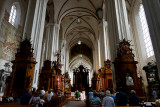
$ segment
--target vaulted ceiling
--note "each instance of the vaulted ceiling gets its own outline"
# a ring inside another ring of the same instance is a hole
[[[104,5],[105,0],[49,0],[48,5],[49,6],[53,8],[53,11],[51,8],[49,13],[53,13],[52,15],[50,14],[50,18],[52,18],[53,22],[61,25],[61,33],[60,33],[62,37],[60,38],[68,40],[69,41],[68,45],[72,46],[79,40],[83,41],[81,42],[86,42],[89,46],[93,46],[93,44],[96,38],[98,37],[99,33],[98,28],[99,20],[96,14],[96,10],[100,8],[103,8],[103,3]],[[126,0],[126,4],[128,10],[133,0]],[[79,23],[77,22],[78,20],[79,22]]]
[[[96,16],[96,11],[98,8],[102,8],[103,4],[104,1],[102,0],[53,0],[54,4],[54,22],[60,23],[61,27],[61,33],[62,39],[66,39],[71,47],[80,40],[91,48],[92,48],[93,42],[94,42],[98,35],[98,25],[99,21],[97,15]],[[77,22],[78,21],[80,22]]]
[[[49,0],[48,4],[49,10],[48,8],[50,20],[49,22],[60,24],[60,38],[66,40],[69,47],[70,48],[76,45],[79,40],[83,43],[87,45],[89,48],[94,49],[96,42],[97,37],[98,39],[99,33],[99,18],[98,18],[96,13],[97,9],[102,8],[105,1],[106,0]],[[132,1],[132,0],[126,0],[126,4],[128,10],[131,5]],[[52,8],[54,9],[51,9]]]

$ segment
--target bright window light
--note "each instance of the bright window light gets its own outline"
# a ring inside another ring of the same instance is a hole
[[[16,12],[16,6],[14,4],[11,9],[9,20],[9,21],[13,26],[15,24]]]
[[[150,57],[154,55],[154,53],[152,45],[150,36],[148,26],[146,19],[144,10],[143,5],[140,5],[139,11],[139,15],[142,27],[143,33],[143,37],[144,41],[147,54],[147,57]]]

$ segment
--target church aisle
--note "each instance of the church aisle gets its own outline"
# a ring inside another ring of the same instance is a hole
[[[85,102],[83,101],[74,101],[76,100],[72,101],[73,100],[70,101],[65,105],[62,107],[87,107]]]

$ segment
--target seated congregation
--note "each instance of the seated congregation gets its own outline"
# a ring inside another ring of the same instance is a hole
[[[34,87],[33,90],[29,89],[26,89],[26,92],[22,94],[17,97],[10,97],[6,99],[3,100],[6,100],[2,102],[9,103],[17,104],[21,103],[19,104],[24,106],[39,107],[51,107],[49,106],[56,107],[60,107],[64,105],[67,101],[67,99],[65,95],[64,97],[60,90],[59,90],[56,92],[51,89],[45,91],[44,89],[39,90],[38,88],[37,91]],[[14,106],[16,107],[16,105],[11,105],[14,107]],[[13,100],[10,100],[11,99]]]
[[[122,91],[124,90],[121,88],[117,88],[116,92],[115,92],[111,89],[106,89],[104,92],[104,90],[100,92],[100,91],[93,90],[91,89],[88,94],[87,101],[86,99],[87,105],[89,107],[108,107],[123,106],[140,106],[142,105],[139,100],[140,99],[136,96],[136,92],[133,90],[132,89],[129,95]]]

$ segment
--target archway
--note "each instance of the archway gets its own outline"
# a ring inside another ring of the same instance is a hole
[[[93,54],[92,49],[88,47],[88,46],[83,43],[78,45],[79,44],[74,45],[70,50],[69,59],[70,64],[69,65],[69,74],[71,78],[71,83],[72,87],[75,87],[71,89],[75,90],[78,89],[82,90],[82,88],[86,89],[87,88],[90,86],[91,86],[91,80],[93,73]],[[84,81],[79,81],[80,77],[81,74],[81,77],[85,78]],[[78,83],[79,84],[82,83],[79,87]],[[87,83],[88,84],[83,84],[83,83]],[[78,77],[75,75],[79,75]]]

